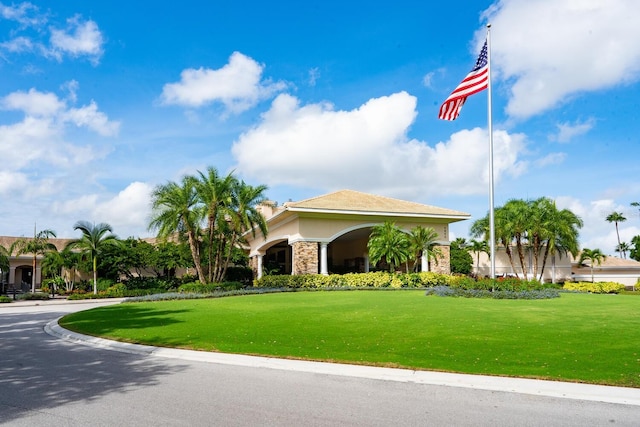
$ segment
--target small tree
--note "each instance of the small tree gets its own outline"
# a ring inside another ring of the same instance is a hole
[[[626,253],[630,251],[631,247],[628,243],[624,242],[621,242],[615,249],[616,252],[620,253],[622,258],[625,259],[626,259]]]
[[[368,247],[370,261],[375,265],[384,258],[388,265],[391,272],[395,271],[395,267],[400,265],[405,262],[411,255],[409,239],[403,231],[392,222],[387,221],[382,224],[377,225],[373,227],[370,236],[367,247]]]
[[[464,238],[458,238],[450,243],[450,264],[451,272],[453,273],[469,275],[472,271],[473,260],[468,251],[468,247]]]
[[[49,242],[49,238],[56,237],[56,235],[54,231],[46,229],[36,233],[35,228],[34,229],[34,238],[22,238],[18,240],[12,245],[12,249],[15,248],[18,255],[23,254],[32,254],[32,292],[35,292],[36,278],[37,256],[40,255],[44,255],[50,251],[58,251],[55,245]]]
[[[442,253],[439,248],[436,248],[438,235],[436,231],[431,227],[416,226],[408,236],[410,246],[410,250],[415,259],[414,270],[417,268],[423,255],[426,257],[427,263],[431,260],[434,260],[437,264],[437,259]]]
[[[490,257],[490,249],[489,245],[486,240],[477,240],[473,239],[467,249],[467,250],[476,254],[476,275],[479,271],[479,259],[481,253],[485,253]]]
[[[112,227],[106,223],[93,224],[86,221],[78,221],[74,226],[74,230],[80,230],[82,233],[82,237],[69,243],[66,247],[70,249],[76,248],[85,254],[88,255],[92,263],[93,277],[93,288],[94,294],[97,294],[97,269],[99,256],[107,245],[114,245],[119,243],[118,239],[112,232]]]
[[[595,264],[599,265],[607,258],[600,249],[592,249],[584,248],[581,253],[578,261],[579,265],[583,265],[584,261],[590,261],[590,266],[591,272],[592,282],[594,282],[594,272],[593,272]]]

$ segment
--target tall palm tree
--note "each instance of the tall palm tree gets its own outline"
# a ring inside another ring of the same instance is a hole
[[[623,259],[626,259],[626,254],[629,250],[630,252],[631,247],[628,243],[624,242],[621,242],[615,249],[615,251],[621,254]]]
[[[32,277],[31,292],[35,292],[36,279],[37,255],[43,255],[50,251],[56,251],[57,249],[55,245],[49,242],[49,238],[55,238],[57,234],[53,231],[48,229],[42,230],[36,233],[35,226],[34,229],[34,238],[23,238],[19,239],[12,245],[12,249],[16,249],[16,255],[27,254],[32,254]]]
[[[229,233],[227,245],[224,251],[225,258],[222,263],[215,281],[221,281],[223,280],[233,252],[234,247],[241,242],[243,233],[251,232],[254,237],[258,229],[266,239],[268,232],[267,225],[265,217],[258,211],[257,207],[266,201],[265,193],[268,187],[264,185],[252,186],[241,180],[234,180],[232,187],[232,192],[233,200],[229,217],[226,219],[229,226]]]
[[[561,256],[571,253],[575,258],[579,251],[579,244],[578,240],[579,234],[579,230],[583,225],[583,221],[569,209],[558,210],[555,205],[554,201],[550,206],[544,222],[544,226],[541,231],[542,241],[545,247],[539,279],[542,280],[547,260],[551,255],[553,264],[555,266],[555,255]]]
[[[591,274],[592,278],[592,282],[594,282],[594,275],[593,271],[594,269],[594,265],[600,265],[606,259],[606,255],[604,255],[600,249],[592,249],[584,248],[581,253],[578,263],[581,266],[587,259],[590,263]]]
[[[509,212],[503,207],[499,207],[494,209],[495,241],[496,245],[501,245],[505,248],[505,252],[509,261],[511,267],[511,271],[519,278],[518,271],[515,266],[512,250],[511,250],[514,238],[508,219]],[[472,237],[481,238],[487,241],[490,239],[489,215],[475,221],[472,225],[470,230]]]
[[[153,212],[149,229],[158,229],[158,237],[167,238],[177,235],[182,236],[186,235],[199,282],[205,283],[206,278],[203,272],[200,254],[200,243],[199,239],[200,227],[200,220],[204,215],[203,210],[199,207],[196,189],[196,179],[191,176],[184,176],[180,184],[172,182],[157,186],[152,193],[152,204]]]
[[[224,251],[226,244],[224,237],[225,233],[227,219],[232,212],[231,207],[233,203],[233,188],[236,180],[231,173],[222,177],[214,167],[208,167],[206,174],[198,171],[199,176],[195,182],[195,188],[198,201],[204,205],[203,207],[206,212],[207,250],[207,276],[208,282],[213,282],[219,270],[221,261],[220,256]]]
[[[640,202],[631,202],[630,204],[631,206],[639,209],[640,211]]]
[[[617,212],[612,212],[611,214],[606,217],[606,221],[615,223],[615,225],[617,236],[618,246],[621,243],[619,233],[618,224],[622,222],[626,221],[627,218],[622,215],[624,214]]]
[[[97,264],[99,256],[107,245],[115,245],[119,243],[118,238],[114,234],[111,226],[106,223],[93,224],[87,221],[78,221],[74,226],[74,230],[80,230],[82,233],[82,237],[67,244],[67,249],[77,249],[89,256],[92,263],[93,277],[93,292],[97,295]]]
[[[367,246],[370,260],[374,265],[384,258],[388,265],[391,272],[395,271],[395,267],[400,265],[406,261],[411,255],[409,240],[404,232],[392,222],[386,220],[384,223],[373,226]]]
[[[410,250],[415,259],[414,270],[419,264],[420,260],[424,255],[428,264],[429,260],[433,260],[437,262],[437,258],[441,255],[441,251],[436,247],[437,243],[438,233],[431,227],[416,226],[408,236],[410,246]],[[428,271],[426,267],[424,271]]]
[[[468,251],[476,254],[476,274],[480,273],[479,272],[479,258],[481,253],[486,253],[490,258],[490,246],[486,240],[478,240],[472,239],[467,249]]]
[[[502,208],[504,214],[503,218],[505,222],[504,226],[511,236],[515,243],[519,261],[523,276],[526,277],[527,273],[525,261],[525,249],[526,241],[530,227],[530,222],[532,214],[531,203],[518,199],[511,199]]]

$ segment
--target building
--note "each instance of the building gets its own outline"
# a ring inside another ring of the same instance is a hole
[[[255,236],[250,233],[245,233],[252,267],[258,279],[266,272],[277,272],[287,274],[322,274],[352,272],[368,272],[370,267],[367,251],[367,242],[372,227],[389,220],[408,233],[415,226],[432,227],[438,234],[438,243],[442,254],[436,265],[432,266],[434,271],[449,273],[449,224],[468,219],[470,215],[463,212],[349,190],[344,190],[296,202],[289,202],[279,206],[265,204],[259,207],[267,222],[268,235],[264,236],[257,230]],[[423,271],[429,268],[427,260],[423,259],[421,265]]]

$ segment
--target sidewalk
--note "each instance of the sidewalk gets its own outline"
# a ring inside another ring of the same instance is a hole
[[[51,305],[74,304],[100,303],[101,302],[114,304],[122,302],[125,298],[111,298],[93,299],[73,300],[69,300],[64,297],[57,297],[56,298],[47,300],[16,300],[9,303],[0,303],[0,311],[4,308],[11,308],[33,306],[47,306]]]
[[[56,320],[45,325],[45,331],[52,336],[86,345],[139,355],[186,360],[200,362],[313,373],[380,380],[476,389],[504,392],[519,393],[532,395],[640,406],[640,389],[515,378],[411,370],[295,360],[187,350],[164,348],[118,342],[79,334],[62,328]]]

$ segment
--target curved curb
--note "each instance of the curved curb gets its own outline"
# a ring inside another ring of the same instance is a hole
[[[80,334],[62,328],[56,319],[45,326],[45,332],[55,337],[82,344],[126,353],[175,359],[240,366],[312,373],[430,385],[456,387],[525,394],[541,396],[640,406],[640,389],[575,383],[527,379],[413,370],[294,360],[211,352],[165,348],[119,342]]]

